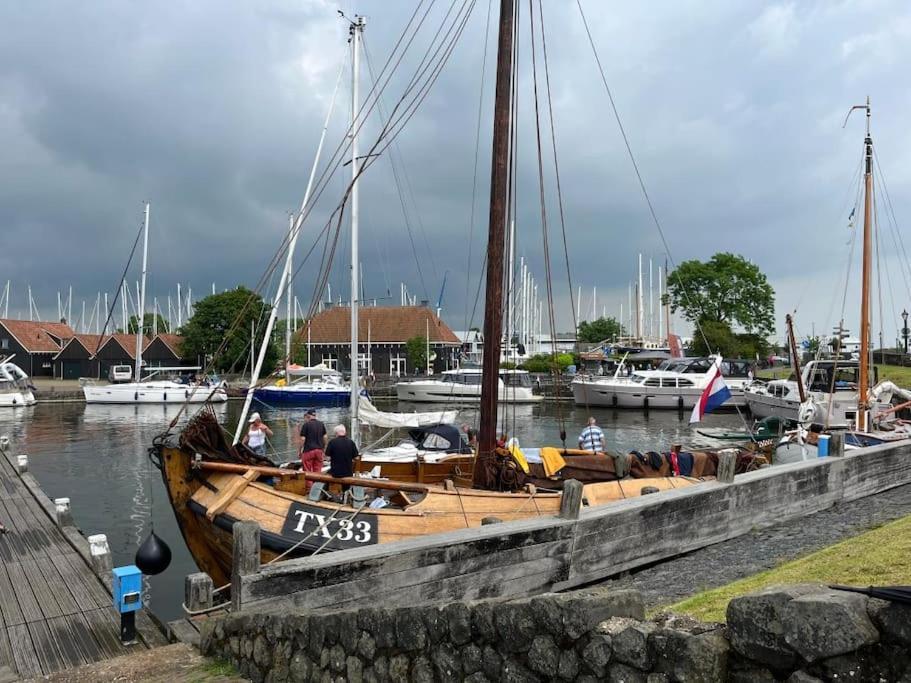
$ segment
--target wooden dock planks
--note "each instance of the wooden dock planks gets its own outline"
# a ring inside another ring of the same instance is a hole
[[[112,610],[110,593],[66,535],[49,515],[49,504],[40,491],[34,493],[35,483],[32,479],[24,480],[15,470],[7,454],[0,454],[0,519],[9,531],[0,535],[0,678],[11,673],[23,678],[36,677],[69,668],[127,654],[134,650],[120,644],[118,616]],[[148,644],[144,642],[134,647],[147,648]]]

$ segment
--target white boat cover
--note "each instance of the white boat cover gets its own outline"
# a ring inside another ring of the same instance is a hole
[[[367,424],[383,428],[414,428],[438,424],[450,424],[455,422],[458,414],[458,410],[447,410],[427,412],[400,413],[379,411],[366,396],[361,396],[358,405],[359,420]]]
[[[339,375],[338,371],[335,370],[322,363],[313,366],[307,367],[295,364],[288,365],[288,374],[295,376],[316,376]]]

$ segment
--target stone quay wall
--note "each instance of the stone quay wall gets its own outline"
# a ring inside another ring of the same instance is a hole
[[[820,680],[881,681],[911,680],[911,607],[810,584],[772,588],[731,601],[726,624],[702,623],[683,616],[663,615],[646,621],[641,597],[635,590],[604,593],[548,594],[520,600],[491,600],[405,607],[370,607],[358,610],[300,613],[289,611],[238,613],[208,620],[202,626],[202,654],[232,661],[244,675],[257,682],[306,681],[471,681],[619,681],[634,683],[744,681],[786,681],[804,683]]]

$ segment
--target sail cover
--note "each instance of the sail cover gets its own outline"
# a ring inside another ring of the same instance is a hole
[[[315,376],[338,375],[338,371],[334,370],[323,363],[321,363],[311,367],[302,366],[295,364],[288,365],[288,374],[295,376]]]
[[[438,424],[451,424],[457,419],[458,410],[447,410],[427,412],[400,413],[379,411],[366,396],[361,396],[358,405],[358,415],[360,420],[367,424],[383,428],[414,428]]]

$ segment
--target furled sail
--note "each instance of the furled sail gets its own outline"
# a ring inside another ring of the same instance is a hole
[[[386,412],[378,410],[367,397],[362,395],[359,404],[359,418],[361,422],[378,427],[391,429],[396,428],[413,428],[439,424],[451,424],[457,419],[458,410],[448,410],[425,412],[402,413],[394,412]]]

